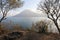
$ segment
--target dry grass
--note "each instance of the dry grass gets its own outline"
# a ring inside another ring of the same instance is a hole
[[[39,33],[30,32],[28,33],[24,36],[21,38],[19,39],[22,40],[60,40],[60,34],[56,34],[50,33],[46,34],[42,33],[39,34]]]
[[[22,28],[19,28],[19,26],[17,27],[17,25],[16,26],[14,26],[14,30],[11,31],[10,30],[7,30],[5,28],[0,28],[0,33],[2,34],[0,35],[0,40],[60,40],[60,34],[56,34],[56,33],[37,33],[38,32],[32,31],[33,30],[27,29],[27,30],[23,30]],[[17,33],[13,33],[13,32],[17,32]],[[21,29],[21,30],[20,30]],[[23,31],[22,30],[23,30]],[[21,33],[21,34],[20,33]],[[11,35],[12,34],[12,35]]]
[[[43,33],[30,32],[26,31],[22,31],[18,33],[22,33],[23,35],[19,37],[18,38],[17,34],[15,39],[10,39],[13,40],[60,40],[60,34],[48,33],[47,34]],[[9,35],[7,33],[6,35],[0,36],[0,40],[4,40],[6,39],[2,39],[7,36],[8,39]],[[13,34],[12,37],[14,36]],[[12,32],[11,31],[11,33],[12,33]]]

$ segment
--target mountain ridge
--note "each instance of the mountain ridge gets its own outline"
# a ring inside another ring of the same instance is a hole
[[[41,17],[41,14],[39,14],[35,12],[34,12],[31,10],[27,10],[29,9],[25,10],[18,14],[12,17]]]

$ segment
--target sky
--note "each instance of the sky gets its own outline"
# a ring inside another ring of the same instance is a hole
[[[36,11],[38,3],[41,1],[39,0],[21,0],[24,1],[23,7],[19,8],[15,10],[11,10],[9,13],[10,16],[16,15],[23,11],[23,10],[30,9],[34,11]]]
[[[37,8],[37,4],[38,4],[40,0],[24,0],[25,3],[23,7],[25,8],[23,9],[36,9]]]

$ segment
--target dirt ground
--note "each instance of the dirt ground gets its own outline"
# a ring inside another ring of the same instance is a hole
[[[14,33],[10,33],[8,36],[8,34],[1,36],[0,35],[0,40],[60,40],[60,34],[48,33],[42,33],[30,32],[22,32],[22,35],[21,32],[16,32]],[[12,34],[12,35],[11,36],[11,34]]]

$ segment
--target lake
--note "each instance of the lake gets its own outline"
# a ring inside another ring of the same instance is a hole
[[[10,19],[10,20],[17,24],[19,24],[23,27],[31,27],[33,25],[31,24],[41,20],[47,20],[47,18],[41,17],[13,17],[11,18]]]

